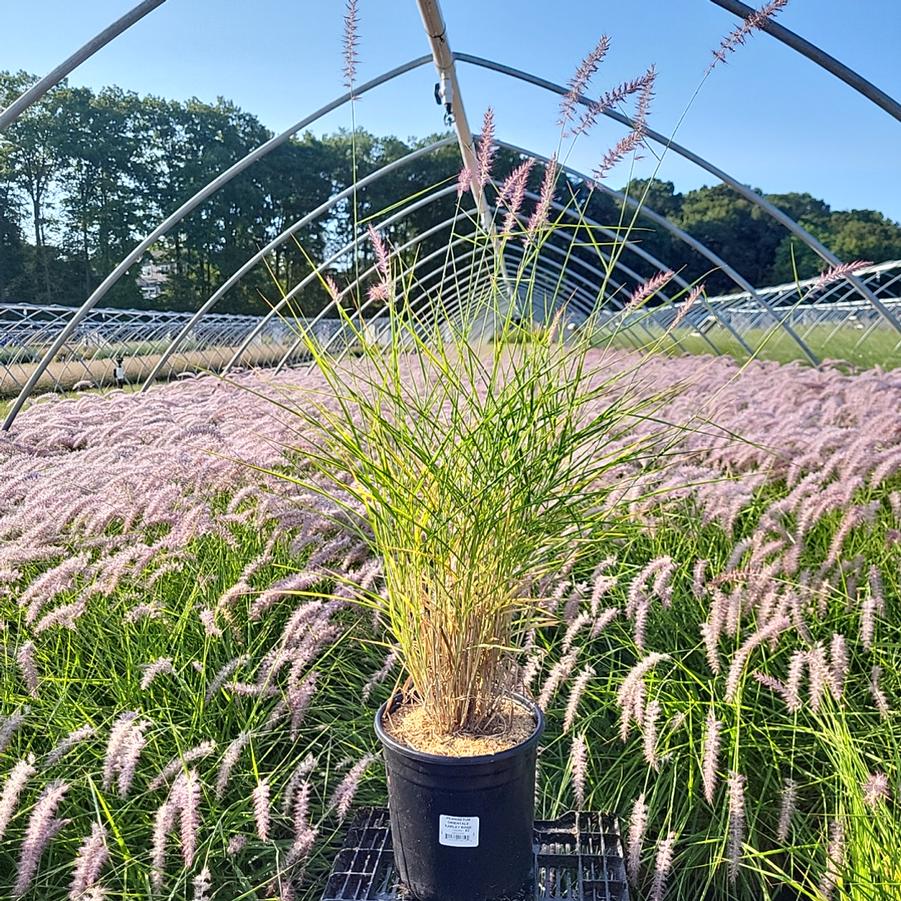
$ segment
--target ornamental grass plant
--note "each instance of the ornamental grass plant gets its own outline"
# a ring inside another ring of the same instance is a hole
[[[457,208],[437,286],[417,294],[416,260],[404,260],[369,223],[375,279],[366,290],[356,259],[352,289],[341,289],[330,275],[320,276],[342,324],[338,353],[334,336],[323,343],[299,316],[292,322],[327,387],[325,393],[296,411],[303,423],[301,488],[344,509],[383,563],[384,587],[380,593],[359,592],[385,625],[401,667],[407,675],[406,698],[417,705],[433,736],[497,733],[505,728],[504,707],[510,692],[522,687],[522,648],[552,616],[547,592],[555,579],[612,542],[624,526],[623,489],[616,476],[646,466],[665,439],[633,439],[636,418],[648,414],[656,399],[630,391],[634,370],[606,370],[603,358],[591,357],[616,266],[635,223],[624,218],[604,240],[587,223],[575,194],[563,205],[554,200],[561,174],[556,155],[546,162],[532,209],[525,210],[527,189],[537,174],[534,158],[519,162],[500,183],[494,181],[494,113],[487,109],[476,157],[459,172]],[[611,44],[605,35],[580,65],[560,106],[561,145],[588,133],[604,111],[634,100],[634,120],[629,134],[605,154],[594,175],[600,181],[644,141],[656,74],[653,67],[581,108],[582,98]],[[554,230],[573,232],[573,244],[584,233],[602,270],[595,308],[576,329],[564,293],[566,261],[554,286],[539,281],[541,255]],[[675,275],[663,271],[618,300],[619,309],[634,312],[653,300]],[[357,59],[357,4],[349,2],[345,38],[345,82],[353,92]],[[703,286],[685,289],[685,310],[699,298]],[[605,341],[609,347],[619,334],[615,326]],[[455,255],[453,248],[462,242],[469,252]],[[354,196],[353,225],[361,221]],[[470,193],[477,209],[465,211]]]
[[[364,597],[383,619],[416,700],[437,735],[502,731],[499,702],[519,686],[518,657],[524,637],[549,618],[547,593],[557,574],[615,539],[622,518],[612,500],[613,476],[651,455],[653,441],[631,439],[635,418],[652,409],[653,399],[629,395],[629,370],[612,372],[588,364],[590,330],[568,333],[562,312],[541,332],[521,323],[510,293],[532,288],[495,270],[490,289],[462,298],[461,308],[445,316],[430,306],[428,320],[408,312],[403,286],[398,286],[385,265],[387,308],[378,332],[343,313],[355,357],[330,355],[308,334],[308,348],[328,386],[326,396],[300,413],[304,421],[303,459],[311,464],[310,477],[299,480],[303,487],[353,511],[383,563],[384,591]],[[488,240],[480,266],[498,266]],[[378,253],[388,256],[376,235]]]

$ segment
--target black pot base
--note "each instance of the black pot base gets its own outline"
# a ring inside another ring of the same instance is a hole
[[[618,823],[614,816],[581,811],[568,813],[554,821],[534,821],[532,877],[520,893],[497,901],[630,901]],[[386,808],[362,808],[348,829],[343,846],[336,856],[321,901],[412,901],[412,897],[399,883],[395,866],[388,812]]]
[[[400,879],[418,901],[495,901],[517,895],[528,881],[532,860],[536,759],[545,719],[539,706],[529,699],[512,693],[509,698],[530,714],[534,725],[530,736],[513,747],[488,754],[458,757],[427,753],[396,740],[385,727],[384,716],[404,699],[399,694],[378,710],[373,727],[382,745],[386,771],[394,863]]]

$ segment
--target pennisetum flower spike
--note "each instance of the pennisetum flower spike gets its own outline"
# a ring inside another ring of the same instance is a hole
[[[726,62],[728,54],[736,51],[739,46],[744,44],[749,36],[761,29],[788,4],[788,0],[770,0],[766,4],[753,12],[744,19],[741,24],[731,31],[722,41],[718,48],[713,51],[713,59],[707,69],[705,75],[713,70],[717,64]]]
[[[572,776],[573,792],[576,806],[579,810],[584,807],[586,794],[587,768],[588,759],[587,754],[587,743],[584,735],[580,734],[573,739],[570,754],[570,761]]]
[[[728,853],[730,880],[734,883],[737,879],[743,852],[746,824],[745,801],[745,790],[746,780],[744,776],[733,771],[728,774],[728,808],[729,836]]]
[[[648,807],[645,800],[645,795],[643,792],[636,801],[633,807],[630,819],[626,848],[626,862],[629,879],[633,885],[637,885],[639,881],[642,849],[648,818]]]
[[[353,92],[355,83],[357,65],[359,60],[358,53],[358,46],[359,38],[358,34],[359,20],[358,0],[346,0],[345,7],[343,48],[344,62],[344,76],[345,86]]]
[[[611,41],[607,35],[601,35],[595,46],[581,62],[574,75],[569,82],[569,90],[563,98],[560,105],[560,115],[558,124],[565,128],[572,119],[577,105],[581,96],[588,86],[593,76],[608,53]]]

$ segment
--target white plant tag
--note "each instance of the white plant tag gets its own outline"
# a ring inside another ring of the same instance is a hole
[[[477,847],[479,843],[479,817],[468,817],[444,815],[439,815],[439,845],[455,847]]]

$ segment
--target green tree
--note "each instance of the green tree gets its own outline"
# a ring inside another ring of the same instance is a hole
[[[275,238],[329,199],[335,188],[333,180],[333,157],[325,143],[311,134],[305,134],[302,138],[291,140],[278,148],[262,161],[259,176],[261,188],[264,193],[268,223],[265,236],[268,241]],[[319,261],[325,260],[329,234],[322,220],[316,220],[298,231],[278,247],[269,261],[271,285],[260,285],[260,294],[268,304],[273,304],[311,272],[308,259]],[[308,313],[317,311],[325,301],[325,293],[317,282],[308,286],[291,306],[290,311]]]
[[[66,109],[62,99],[62,88],[57,88],[46,95],[42,102],[29,109],[5,134],[7,144],[6,163],[10,181],[16,190],[28,197],[35,248],[34,261],[35,296],[49,303],[55,299],[51,275],[50,259],[53,253],[48,247],[48,230],[52,223],[52,188],[62,169],[61,147],[65,126]],[[0,75],[0,105],[6,106],[37,80],[24,72],[13,74],[3,71]]]
[[[871,210],[833,211],[830,221],[830,246],[839,257],[846,260],[866,259],[876,262],[901,259],[901,225],[889,219],[882,214]]]
[[[15,191],[8,165],[8,147],[0,145],[0,301],[23,300],[30,299],[29,285],[26,276],[25,248],[20,223],[23,215]]]
[[[208,296],[263,243],[269,222],[265,192],[260,182],[259,170],[252,167],[218,191],[170,232],[162,247],[170,252],[176,272],[166,298],[167,304],[182,308],[194,306]],[[155,132],[163,137],[165,152],[161,157],[156,203],[166,213],[172,211],[218,175],[271,136],[254,116],[241,112],[234,104],[221,98],[212,105],[193,99],[184,104],[160,102],[155,111]],[[235,312],[260,307],[254,296],[257,286],[246,284],[224,300],[218,309],[223,312]]]
[[[869,210],[832,211],[822,203],[827,213],[800,219],[801,224],[843,261],[866,260],[877,262],[901,259],[901,225],[876,212]],[[778,282],[794,280],[796,268],[798,278],[803,279],[814,277],[828,265],[821,258],[796,238],[787,235],[776,249],[771,280]]]
[[[61,85],[30,109],[0,142],[0,298],[78,304],[152,226],[271,135],[258,119],[226,100],[179,102],[107,88],[98,91]],[[130,272],[103,301],[107,304],[193,310],[263,246],[358,179],[437,139],[434,135],[419,141],[343,130],[327,136],[306,134],[286,142],[212,195],[152,249],[156,257],[170,261],[175,270],[161,298],[143,299]],[[405,204],[455,182],[460,165],[457,147],[451,144],[390,172],[339,203],[284,242],[222,298],[216,311],[263,313],[309,274],[312,262],[320,263]],[[814,275],[823,268],[822,260],[765,213],[722,184],[679,193],[671,181],[635,181],[624,190],[701,240],[756,286]],[[843,259],[901,259],[901,225],[872,210],[835,211],[808,193],[791,192],[768,197]],[[734,291],[735,283],[671,233],[640,215],[628,238],[690,281],[704,279],[710,292]],[[556,198],[565,205],[575,196],[588,201],[587,215],[620,236],[634,213],[604,192],[562,177]],[[414,210],[385,230],[385,237],[398,248],[455,214],[457,198],[452,193]],[[584,225],[558,234],[553,243],[589,265],[604,268],[612,238]],[[369,241],[361,240],[357,255],[345,254],[330,264],[330,274],[343,286],[375,261]],[[446,245],[449,229],[431,234],[404,257],[418,279],[435,266],[421,261]],[[7,104],[36,79],[28,73],[1,72],[0,104]],[[321,310],[329,298],[315,279],[302,292],[293,308],[309,315]],[[499,150],[493,172],[499,184],[522,160],[515,152]],[[657,270],[630,247],[620,258],[642,280]],[[465,231],[472,201],[466,196],[455,228]],[[536,165],[528,181],[532,192],[538,192],[543,168]],[[633,278],[621,271],[613,276],[629,291]]]
[[[80,262],[84,292],[89,293],[129,250],[149,225],[148,185],[153,184],[156,168],[147,153],[141,101],[136,94],[124,92],[117,88],[108,88],[96,95],[88,89],[69,89],[64,97],[67,111],[67,127],[64,142],[60,149],[63,176],[60,204],[66,229],[63,245]],[[140,299],[133,278],[125,278],[117,285],[107,302],[133,305]]]
[[[678,224],[720,256],[753,286],[764,286],[771,276],[774,254],[784,235],[783,227],[760,209],[743,198],[725,184],[693,190],[685,194]],[[708,287],[713,293],[737,290],[736,284],[722,272],[713,272],[708,280]]]

